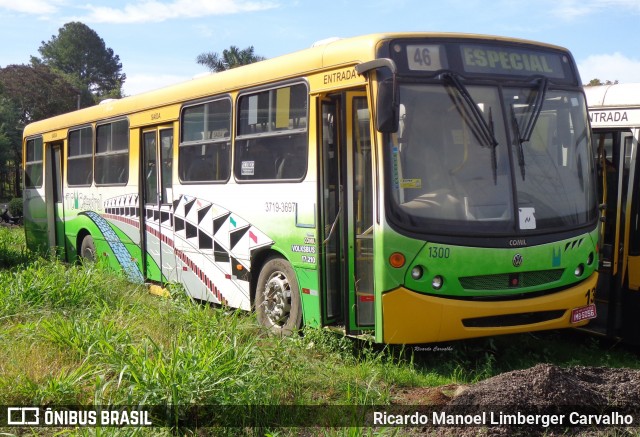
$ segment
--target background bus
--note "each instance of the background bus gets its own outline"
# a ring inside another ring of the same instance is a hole
[[[636,318],[640,310],[640,241],[638,207],[639,193],[637,163],[637,150],[640,137],[640,84],[617,84],[585,88],[593,134],[593,144],[598,153],[599,189],[603,205],[603,227],[600,275],[597,292],[598,320],[588,328],[635,343],[640,342],[640,324]]]
[[[380,343],[418,343],[584,325],[595,314],[592,299],[596,281],[598,221],[595,174],[585,100],[575,64],[568,50],[554,46],[504,38],[456,34],[405,33],[372,35],[335,41],[320,46],[141,95],[126,98],[28,125],[24,132],[25,230],[29,248],[55,249],[67,260],[99,257],[124,270],[132,280],[181,282],[193,298],[244,309],[255,307],[259,321],[274,332],[287,333],[302,325],[339,327],[350,335],[371,335]]]

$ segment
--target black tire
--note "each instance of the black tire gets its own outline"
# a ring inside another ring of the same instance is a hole
[[[86,235],[83,239],[81,244],[80,255],[82,260],[94,262],[96,259],[96,251],[95,244],[91,236],[92,235]]]
[[[300,328],[302,320],[302,309],[298,283],[294,270],[287,261],[279,257],[269,259],[264,265],[260,272],[258,279],[255,300],[255,306],[258,322],[274,334],[282,336],[288,336]]]

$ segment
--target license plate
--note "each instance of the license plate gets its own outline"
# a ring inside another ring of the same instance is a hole
[[[571,323],[577,323],[589,319],[593,319],[597,317],[596,308],[595,304],[591,304],[586,306],[573,309],[571,313]]]

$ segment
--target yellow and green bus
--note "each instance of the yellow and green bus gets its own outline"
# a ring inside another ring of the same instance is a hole
[[[568,50],[555,46],[501,37],[439,33],[389,33],[326,41],[306,50],[33,123],[24,131],[25,231],[29,248],[55,251],[67,261],[102,258],[135,281],[180,282],[192,298],[256,312],[258,321],[275,333],[290,333],[303,325],[341,329],[348,335],[364,335],[383,343],[409,344],[578,326],[595,317],[594,292],[597,280],[599,220],[594,161],[585,99],[576,65]]]
[[[640,83],[585,87],[592,129],[593,147],[598,152],[597,165],[599,177],[598,187],[601,198],[603,223],[601,240],[600,273],[596,297],[598,318],[588,326],[593,331],[633,343],[640,344],[640,323],[635,319],[640,310],[640,230],[638,198],[640,194],[637,152],[640,139]]]

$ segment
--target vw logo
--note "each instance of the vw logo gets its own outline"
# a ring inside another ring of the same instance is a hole
[[[522,265],[523,261],[523,257],[518,253],[514,255],[512,262],[514,267],[518,267]]]

